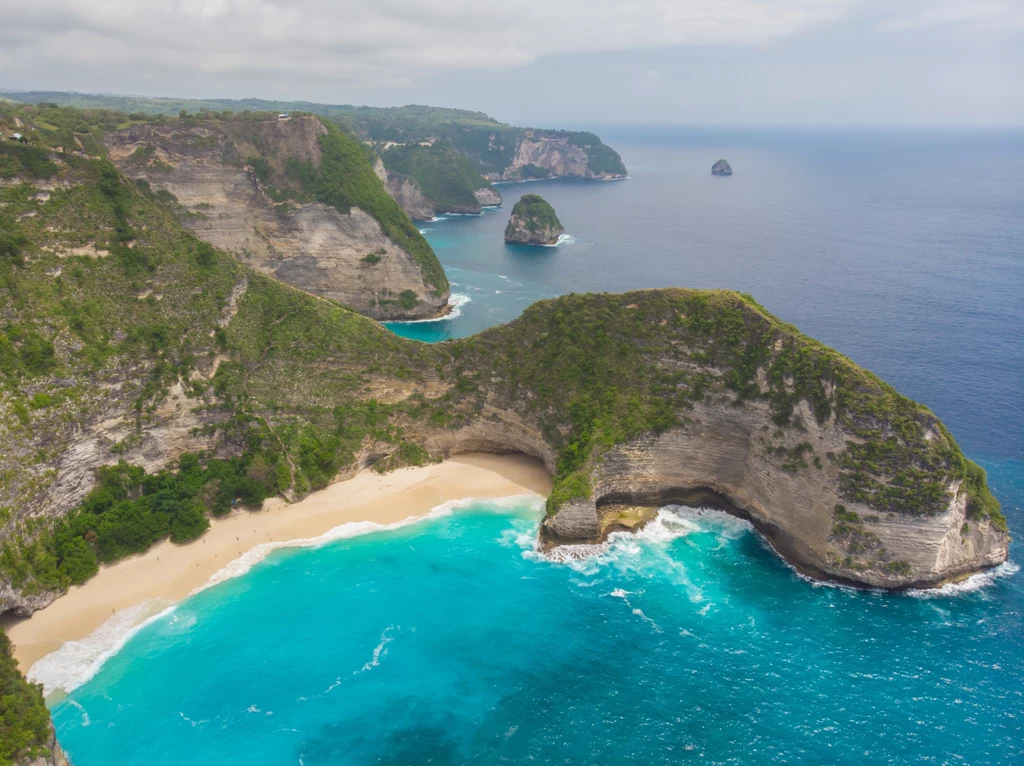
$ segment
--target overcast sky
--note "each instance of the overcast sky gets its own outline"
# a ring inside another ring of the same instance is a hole
[[[977,124],[1024,125],[1024,0],[478,0],[0,0],[0,88],[200,97],[256,97],[383,105],[420,103],[478,109],[512,123],[554,126],[559,123],[840,124]]]

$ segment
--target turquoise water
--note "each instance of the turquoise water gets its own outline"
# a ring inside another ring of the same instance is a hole
[[[514,507],[480,504],[408,526],[271,554],[246,574],[210,588],[147,623],[117,652],[112,651],[144,614],[122,614],[94,646],[69,647],[48,670],[50,679],[88,679],[52,708],[59,736],[78,766],[241,762],[255,764],[583,763],[1024,764],[1024,580],[1014,565],[937,594],[891,595],[812,585],[792,572],[743,523],[684,510],[584,561],[552,562],[531,551],[539,511],[525,500]],[[1016,539],[1024,535],[1024,140],[1021,133],[766,131],[757,133],[619,129],[600,132],[624,157],[631,179],[606,183],[558,181],[503,186],[504,209],[422,225],[463,301],[452,320],[392,326],[401,334],[429,341],[461,336],[513,319],[532,301],[565,293],[670,285],[736,288],[753,294],[774,313],[839,349],[936,411],[970,455],[986,467]],[[557,248],[509,248],[500,239],[509,208],[527,190],[551,200],[574,241]],[[711,177],[710,163],[724,155],[736,171],[729,179]]]
[[[247,764],[680,763],[1021,763],[1024,677],[1020,590],[1009,576],[968,594],[928,598],[867,593],[811,585],[788,570],[744,523],[718,514],[668,513],[637,538],[622,537],[591,559],[566,563],[546,562],[531,551],[540,503],[524,501],[502,508],[481,504],[404,528],[343,540],[310,550],[278,551],[246,575],[203,592],[143,629],[94,678],[53,709],[58,733],[77,764]]]

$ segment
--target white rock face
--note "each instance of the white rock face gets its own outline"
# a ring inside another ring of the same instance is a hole
[[[374,217],[355,207],[347,215],[318,202],[275,204],[250,167],[245,167],[245,158],[257,153],[251,133],[258,132],[261,153],[320,165],[319,136],[327,131],[322,122],[310,116],[281,121],[200,123],[191,129],[177,129],[173,122],[148,124],[110,134],[106,138],[111,160],[128,176],[146,179],[154,190],[168,190],[188,212],[182,222],[199,237],[220,248],[235,253],[245,264],[305,291],[332,299],[376,319],[423,318],[439,315],[447,304],[448,292],[436,296],[412,256],[386,236]],[[131,158],[135,152],[154,146],[158,163],[141,164]],[[392,299],[405,291],[416,293],[419,303],[407,310]]]
[[[888,588],[929,587],[997,565],[1006,559],[1009,537],[987,521],[969,521],[970,531],[960,534],[966,518],[966,496],[957,485],[950,485],[947,511],[933,516],[904,513],[881,513],[865,505],[850,502],[839,495],[838,469],[829,460],[819,469],[811,464],[792,473],[780,469],[761,443],[762,427],[772,419],[766,403],[749,403],[743,407],[697,405],[687,425],[617,447],[604,455],[594,474],[593,500],[575,500],[544,521],[543,536],[549,545],[594,540],[600,527],[600,507],[609,503],[667,504],[673,502],[721,507],[751,520],[782,556],[799,569],[812,576]],[[804,402],[802,420],[811,425],[798,438],[811,444],[816,455],[843,451],[846,437],[833,421],[819,427]],[[839,503],[862,520],[844,534],[834,510]]]
[[[580,147],[571,144],[567,137],[536,136],[528,130],[517,144],[515,156],[512,162],[501,174],[493,173],[487,174],[488,180],[496,181],[520,180],[525,177],[522,170],[530,165],[546,170],[553,177],[572,177],[594,179],[622,178],[622,174],[595,173],[591,170],[586,152]]]

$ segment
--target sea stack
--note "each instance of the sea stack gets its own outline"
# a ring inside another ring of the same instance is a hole
[[[552,206],[537,194],[526,194],[514,205],[511,217],[506,227],[504,236],[507,243],[538,245],[552,245],[557,243],[559,236],[565,231]]]
[[[721,159],[712,166],[711,174],[722,176],[732,176],[732,170],[727,160]]]

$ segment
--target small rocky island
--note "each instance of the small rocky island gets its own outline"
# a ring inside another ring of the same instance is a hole
[[[712,166],[711,174],[722,176],[732,176],[732,170],[730,165],[727,160],[721,159]]]
[[[551,205],[538,194],[526,194],[514,205],[511,217],[506,227],[504,237],[507,243],[538,245],[554,245],[565,231]]]

